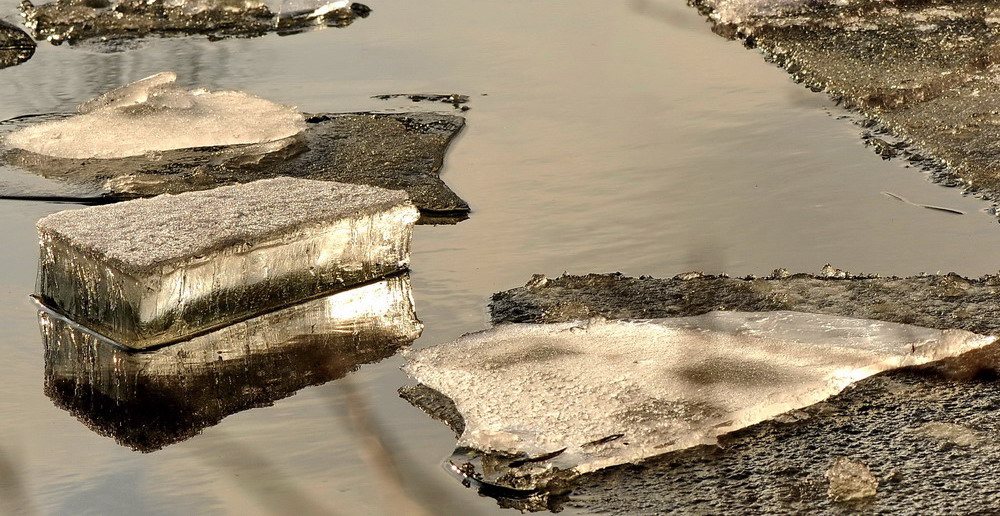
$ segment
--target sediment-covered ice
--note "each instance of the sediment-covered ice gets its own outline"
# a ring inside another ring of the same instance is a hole
[[[229,36],[242,37],[253,37],[276,31],[289,34],[317,27],[332,26],[342,27],[351,24],[356,18],[369,16],[371,9],[364,5],[342,0],[129,0],[68,1],[59,0],[35,6],[30,2],[23,2],[20,7],[25,26],[31,29],[35,38],[48,40],[55,44],[95,39],[106,42],[118,39],[144,37],[153,35],[170,36],[189,34],[204,34],[216,39]]]
[[[766,16],[771,16],[793,12],[809,7],[814,7],[821,4],[832,3],[836,1],[814,0],[704,0],[704,4],[712,9],[712,18],[716,21],[723,23],[738,23],[747,19]]]
[[[581,473],[716,441],[717,436],[823,400],[856,381],[885,370],[937,360],[989,344],[995,339],[961,330],[938,330],[886,322],[798,312],[713,312],[701,316],[637,321],[596,320],[553,324],[505,324],[449,343],[409,354],[405,370],[423,384],[453,399],[466,424],[458,446],[522,457],[499,469],[508,484],[520,475],[529,487],[556,469]]]
[[[365,364],[386,358],[418,337],[423,327],[415,315],[408,276],[397,276],[266,314],[155,351],[133,352],[122,349],[66,319],[42,309],[38,314],[45,351],[45,393],[56,403],[96,431],[140,451],[151,451],[190,437],[237,411],[268,405],[303,388],[338,379]]]
[[[142,348],[158,345],[334,290],[376,279],[408,267],[410,235],[419,213],[403,192],[358,185],[287,178],[278,178],[200,192],[164,196],[53,214],[38,222],[41,250],[37,293],[44,303],[127,347]]]
[[[247,93],[232,91],[187,90],[175,85],[176,74],[165,72],[138,81],[106,93],[80,106],[78,115],[21,129],[6,136],[5,141],[8,146],[52,157],[77,159],[100,158],[120,158],[179,149],[268,143],[287,139],[301,132],[305,127],[304,117],[295,108],[275,103]]]

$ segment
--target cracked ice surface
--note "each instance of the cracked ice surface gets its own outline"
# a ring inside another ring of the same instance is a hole
[[[409,353],[405,370],[420,382],[452,398],[466,423],[458,446],[534,457],[555,453],[553,458],[532,463],[533,467],[567,469],[583,473],[700,444],[715,443],[717,436],[826,399],[858,380],[889,369],[920,364],[955,355],[990,344],[996,339],[961,330],[938,330],[908,325],[826,315],[782,311],[754,313],[714,312],[694,317],[632,321],[597,320],[555,324],[506,324],[436,347]]]
[[[175,85],[176,75],[170,72],[162,72],[108,92],[80,106],[78,115],[25,128],[9,134],[5,139],[7,145],[39,154],[60,158],[80,159],[97,158],[120,158],[178,149],[270,143],[289,138],[301,132],[305,127],[304,117],[295,108],[279,104],[244,92],[230,91],[186,90]]]

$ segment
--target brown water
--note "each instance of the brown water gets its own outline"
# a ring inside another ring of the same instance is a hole
[[[176,70],[183,85],[244,90],[309,111],[452,109],[446,105],[370,99],[375,94],[431,92],[470,94],[467,128],[451,148],[442,177],[474,208],[470,219],[455,226],[417,227],[413,240],[412,286],[424,334],[413,346],[431,346],[487,326],[486,304],[491,293],[523,284],[534,273],[621,272],[665,277],[689,270],[761,275],[781,266],[793,271],[818,271],[826,262],[850,271],[899,275],[953,271],[972,276],[996,272],[1000,228],[985,203],[928,182],[924,174],[884,160],[862,146],[858,132],[825,97],[802,89],[755,53],[711,34],[708,24],[680,0],[467,2],[383,0],[371,3],[373,14],[351,26],[292,36],[210,42],[202,38],[150,40],[127,52],[112,53],[43,44],[30,62],[0,71],[0,119],[26,114],[65,111],[111,87],[164,70]],[[268,514],[272,513],[401,514],[422,508],[439,514],[491,514],[505,511],[446,475],[439,465],[455,443],[448,429],[397,398],[396,388],[407,383],[399,355],[264,407],[233,415],[194,438],[145,455],[91,431],[44,396],[42,349],[35,311],[27,296],[33,289],[38,252],[33,225],[38,218],[74,205],[0,201],[6,245],[0,247],[0,316],[5,333],[0,373],[0,511],[52,514]],[[885,190],[915,202],[959,209],[967,214],[954,215],[907,205],[882,194]],[[13,21],[16,1],[0,0],[0,16]],[[398,469],[384,466],[390,456]]]

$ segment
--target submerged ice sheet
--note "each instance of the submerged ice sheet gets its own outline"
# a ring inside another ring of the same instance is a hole
[[[303,116],[297,110],[243,92],[229,91],[185,90],[175,85],[176,74],[164,72],[108,92],[80,107],[80,114],[61,120],[46,122],[10,133],[5,138],[7,145],[46,156],[77,159],[100,158],[120,158],[179,149],[268,143],[287,139],[301,132],[305,127]]]
[[[151,347],[322,294],[389,275],[408,267],[411,229],[419,214],[403,192],[364,186],[287,178],[279,178],[201,192],[152,198],[53,214],[38,222],[41,250],[37,292],[44,303],[123,345],[135,348]]]
[[[856,381],[885,370],[937,360],[990,344],[995,339],[960,330],[937,330],[901,324],[797,312],[714,312],[700,316],[627,322],[599,320],[553,324],[507,324],[442,345],[410,354],[405,370],[423,384],[451,398],[466,422],[458,446],[516,457],[493,471],[493,481],[509,487],[533,488],[562,471],[574,475],[715,441],[718,436],[826,399]]]
[[[252,408],[268,405],[303,388],[338,379],[366,364],[386,358],[418,337],[423,327],[415,315],[408,276],[397,276],[264,315],[151,352],[126,351],[66,319],[43,310],[39,312],[39,323],[45,347],[45,392],[55,404],[67,410],[98,433],[115,438],[121,444],[147,453],[193,436],[231,414]]]

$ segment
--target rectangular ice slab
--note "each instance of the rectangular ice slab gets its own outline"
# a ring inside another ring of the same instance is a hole
[[[519,489],[535,489],[548,480],[639,460],[696,445],[714,443],[719,435],[750,426],[788,411],[818,403],[864,377],[898,367],[921,364],[985,346],[996,339],[961,330],[939,330],[886,322],[798,312],[713,312],[701,316],[637,321],[596,320],[553,324],[507,324],[445,344],[408,354],[407,372],[423,384],[453,399],[466,424],[458,446],[486,452],[477,479]]]
[[[278,178],[207,191],[164,196],[53,214],[38,222],[41,250],[37,293],[44,303],[123,345],[140,349],[168,343],[241,319],[345,287],[380,278],[408,267],[411,229],[419,215],[405,193],[366,186],[297,179]]]

